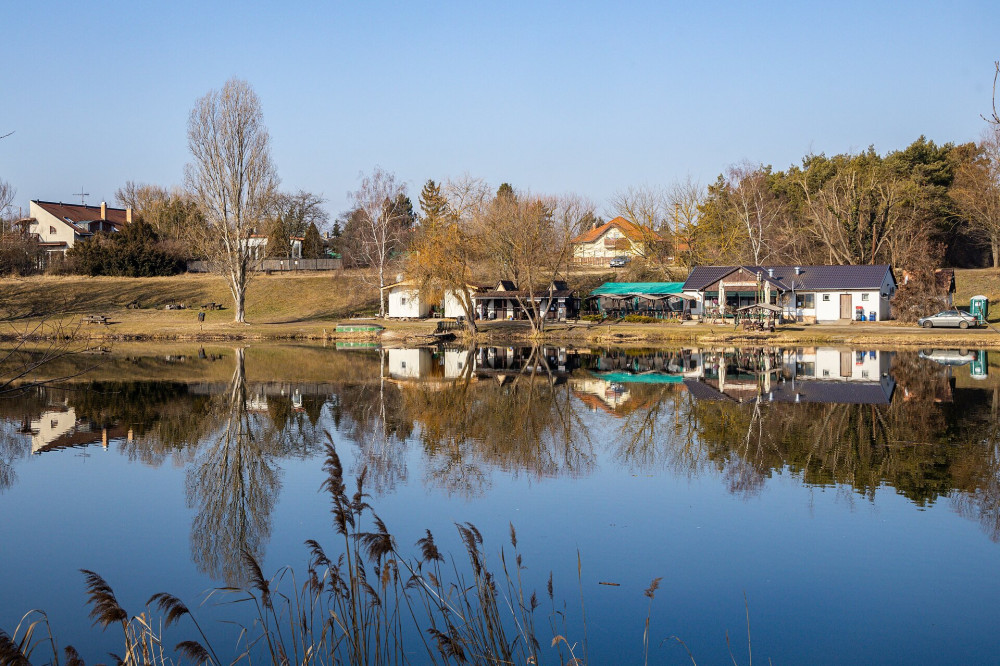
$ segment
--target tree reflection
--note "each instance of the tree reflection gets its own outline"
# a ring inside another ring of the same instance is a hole
[[[579,405],[573,398],[569,385],[553,366],[556,361],[553,350],[536,346],[517,351],[510,363],[498,368],[475,363],[476,350],[452,351],[464,355],[461,373],[445,382],[407,382],[403,391],[403,408],[420,426],[420,440],[427,457],[426,482],[465,496],[482,494],[489,480],[489,469],[496,468],[515,473],[523,471],[538,477],[562,474],[577,475],[588,473],[595,464],[595,455],[589,432],[580,419]]]
[[[228,392],[216,397],[213,415],[216,432],[199,446],[195,460],[188,470],[186,482],[188,505],[196,510],[191,529],[192,552],[194,560],[203,572],[232,584],[244,582],[240,554],[246,550],[262,561],[265,545],[270,533],[270,519],[280,486],[280,472],[274,460],[274,440],[268,428],[263,428],[258,415],[251,413],[248,403],[249,395],[245,372],[243,349],[236,349],[236,365]]]

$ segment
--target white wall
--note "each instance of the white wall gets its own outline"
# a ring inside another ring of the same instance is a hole
[[[388,307],[387,311],[390,318],[414,318],[425,317],[429,312],[429,306],[420,298],[419,289],[407,286],[398,286],[388,289]]]
[[[42,412],[39,419],[30,421],[30,427],[32,434],[32,454],[60,437],[69,433],[75,429],[77,421],[74,408],[70,408],[65,411],[48,411]]]
[[[820,347],[813,350],[799,350],[786,354],[784,361],[788,373],[794,372],[796,363],[811,364],[811,372],[807,370],[798,373],[798,377],[809,379],[870,382],[880,381],[883,374],[887,374],[891,360],[891,354],[883,351],[862,351],[825,347]],[[850,355],[849,375],[841,375],[841,357],[845,353]]]
[[[605,258],[609,259],[620,256],[641,256],[643,249],[643,242],[630,241],[628,248],[622,248],[606,247],[605,239],[619,240],[626,237],[618,227],[612,227],[591,243],[579,243],[574,245],[574,257],[585,258]]]
[[[463,317],[467,316],[464,308],[461,303],[460,292],[453,290],[448,290],[444,292],[443,301],[443,316],[453,318],[462,316]]]
[[[856,307],[861,306],[864,310],[866,318],[875,310],[878,314],[879,321],[889,318],[889,310],[888,301],[881,299],[879,290],[860,290],[856,291],[843,291],[815,292],[815,299],[816,307],[815,314],[817,321],[836,321],[841,319],[840,306],[841,294],[851,294],[851,319],[854,320]],[[829,295],[829,301],[823,301],[823,295]],[[807,310],[803,310],[803,316],[810,316]]]
[[[466,350],[444,350],[445,369],[444,370],[445,378],[452,379],[465,376],[465,372],[471,372],[467,369],[470,364],[475,370],[475,355]]]
[[[31,225],[31,232],[38,234],[41,242],[67,242],[67,248],[73,247],[76,236],[72,228],[64,221],[52,215],[32,201],[29,205],[29,215],[37,221]],[[50,233],[50,227],[54,227],[55,233]]]
[[[433,359],[429,349],[389,349],[388,354],[389,376],[394,379],[415,379],[425,376],[429,373]]]

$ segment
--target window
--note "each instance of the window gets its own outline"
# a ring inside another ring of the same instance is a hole
[[[869,294],[867,293],[863,293],[861,296],[861,300],[864,301],[868,301],[869,299]]]
[[[406,363],[407,362],[403,361],[401,363],[401,369],[405,370],[406,368]]]
[[[403,305],[405,306],[407,301],[406,297],[401,297],[400,301],[401,305]]]
[[[797,294],[796,297],[796,308],[803,308],[810,309],[815,307],[814,300],[815,294]]]
[[[53,235],[57,233],[55,227],[50,225],[49,228],[49,234]]]
[[[822,376],[825,377],[830,377],[830,373],[829,369],[824,369],[822,372]]]
[[[823,294],[822,297],[822,301],[825,302],[829,302],[830,300],[830,294]]]

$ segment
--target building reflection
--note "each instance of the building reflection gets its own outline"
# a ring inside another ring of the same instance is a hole
[[[921,506],[947,496],[959,510],[1000,536],[1000,472],[997,425],[1000,414],[1000,373],[991,372],[987,352],[945,349],[904,351],[855,350],[818,346],[783,348],[575,349],[553,345],[332,351],[315,373],[292,381],[275,372],[247,379],[254,360],[238,350],[225,355],[237,364],[233,376],[129,381],[125,372],[116,380],[37,390],[0,404],[0,413],[19,442],[0,467],[6,485],[13,483],[17,455],[52,454],[67,447],[103,445],[151,466],[169,459],[187,466],[189,502],[195,513],[191,546],[201,567],[224,580],[239,575],[238,562],[223,556],[247,548],[259,554],[268,540],[270,516],[280,488],[280,460],[311,455],[325,442],[324,430],[354,445],[353,473],[367,468],[372,491],[381,494],[406,481],[416,456],[424,483],[471,498],[486,493],[499,472],[540,478],[589,474],[610,463],[644,474],[660,469],[686,475],[718,475],[732,492],[751,497],[777,471],[791,470],[806,484],[850,489],[867,497],[887,485]],[[181,374],[208,362],[190,355],[185,363],[170,362]],[[294,362],[269,359],[272,367],[294,367]],[[141,359],[132,365],[148,374],[150,364]],[[228,363],[215,363],[213,372],[224,371]]]

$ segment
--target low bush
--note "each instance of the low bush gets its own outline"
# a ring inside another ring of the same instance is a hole
[[[181,252],[171,244],[160,240],[159,236],[151,226],[140,219],[124,227],[122,231],[113,233],[98,233],[91,238],[76,245],[67,252],[66,259],[73,272],[93,276],[148,277],[174,275],[184,271],[186,262]]]
[[[631,315],[626,315],[622,320],[629,323],[659,323],[664,321],[655,317],[633,314],[629,314]]]

